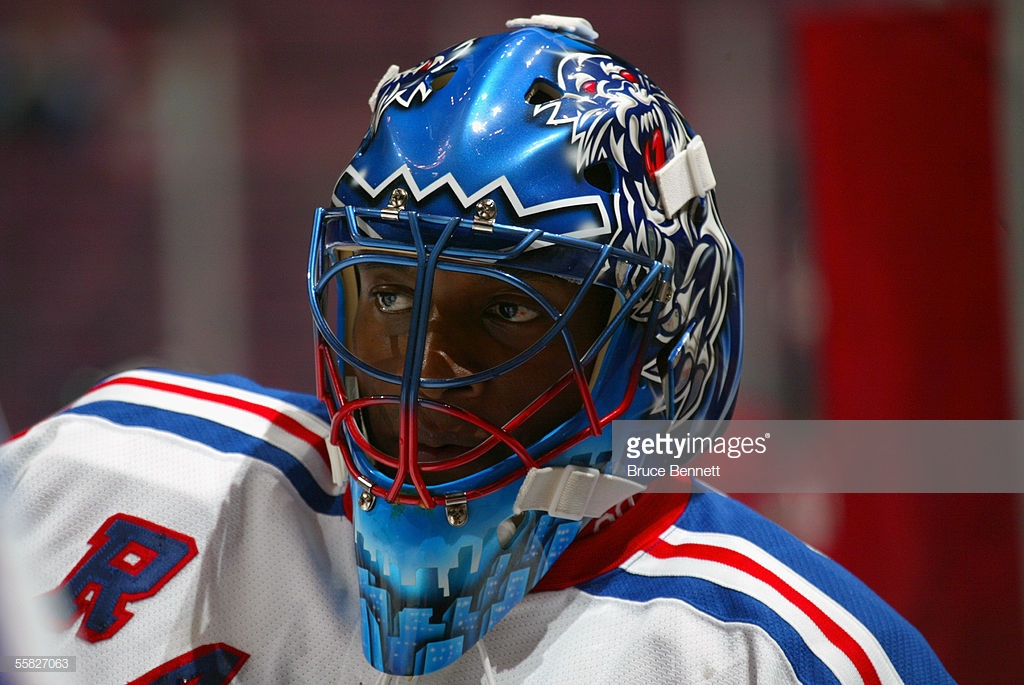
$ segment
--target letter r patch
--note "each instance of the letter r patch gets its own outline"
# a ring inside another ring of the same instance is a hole
[[[125,605],[153,596],[197,554],[197,547],[193,538],[143,519],[120,513],[109,517],[89,540],[90,549],[54,592],[67,591],[73,603],[62,617],[70,625],[80,614],[84,617],[77,635],[90,642],[105,640],[116,634],[133,615]]]

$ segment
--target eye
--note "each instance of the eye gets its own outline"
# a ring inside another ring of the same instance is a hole
[[[393,290],[381,289],[373,291],[372,296],[379,311],[386,313],[399,313],[411,309],[412,305],[412,296],[405,293]]]
[[[536,319],[540,316],[540,312],[530,307],[514,302],[505,301],[494,304],[487,310],[490,314],[506,322],[519,324],[523,323],[527,323]]]

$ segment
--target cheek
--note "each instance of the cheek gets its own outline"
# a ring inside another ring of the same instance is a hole
[[[359,360],[379,370],[396,374],[401,372],[404,361],[406,341],[404,337],[389,332],[375,320],[375,316],[357,313],[355,317],[352,331],[350,349]]]
[[[520,367],[494,382],[493,394],[495,398],[495,405],[507,407],[513,415],[524,408],[563,377],[572,367],[569,355],[562,344],[550,346]],[[560,416],[573,413],[581,406],[579,394],[575,387],[575,382],[568,387],[539,410],[538,416],[556,414]]]
[[[495,387],[489,407],[503,407],[504,415],[496,418],[495,423],[502,425],[531,403],[543,392],[547,390],[571,368],[564,350],[545,352],[523,367],[511,378],[498,381],[503,387]],[[513,434],[525,444],[531,444],[577,413],[582,408],[582,399],[574,380],[567,387],[536,410]]]
[[[516,405],[520,410],[572,370],[572,361],[564,343],[559,339],[514,373],[514,383],[509,383],[505,397],[514,399]],[[541,407],[523,426],[523,436],[527,442],[540,438],[548,431],[576,414],[584,405],[576,380],[572,379],[567,387]],[[599,302],[570,325],[577,354],[584,354],[603,329],[603,322],[607,321],[607,309],[604,302]],[[589,381],[594,365],[588,365],[582,369],[585,383]]]

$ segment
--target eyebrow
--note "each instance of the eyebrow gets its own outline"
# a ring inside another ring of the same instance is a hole
[[[495,269],[505,272],[522,280],[553,302],[552,296],[561,299],[567,297],[571,299],[577,295],[581,284],[565,278],[532,270],[512,267],[514,268]],[[393,264],[374,262],[363,262],[355,265],[356,287],[359,293],[362,289],[362,269],[373,274],[387,276],[393,273],[398,280],[415,280],[415,273],[418,267],[413,265]],[[499,282],[498,278],[484,274],[477,274],[483,277]],[[553,288],[558,292],[551,292]]]
[[[371,262],[363,262],[355,265],[354,270],[358,288],[363,273],[374,274],[394,274],[398,277],[408,279],[415,279],[415,275],[416,267],[412,266]]]

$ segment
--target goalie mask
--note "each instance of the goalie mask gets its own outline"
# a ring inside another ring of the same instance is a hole
[[[379,671],[408,676],[436,671],[458,659],[532,589],[587,522],[638,492],[641,486],[603,472],[611,456],[611,422],[616,419],[726,420],[735,402],[741,355],[741,260],[720,224],[712,190],[714,181],[702,143],[663,92],[635,67],[593,45],[596,35],[584,20],[544,16],[510,22],[508,32],[463,42],[406,71],[389,70],[371,98],[372,122],[366,137],[336,185],[332,206],[316,213],[309,267],[309,292],[316,326],[319,393],[332,414],[332,470],[352,496],[366,657]]]

